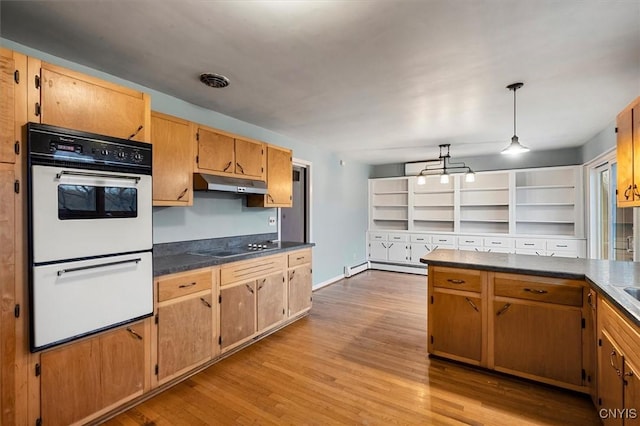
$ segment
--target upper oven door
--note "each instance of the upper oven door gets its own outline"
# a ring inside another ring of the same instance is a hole
[[[32,167],[31,182],[31,203],[33,250],[33,262],[37,263],[152,249],[152,176],[37,165]]]

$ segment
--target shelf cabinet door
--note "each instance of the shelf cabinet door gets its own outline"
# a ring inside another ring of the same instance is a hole
[[[15,88],[16,84],[14,80],[15,62],[13,58],[2,55],[0,55],[0,162],[5,163],[15,163],[16,155],[14,151],[14,144],[15,140],[14,136],[15,122]]]
[[[145,346],[147,338],[145,331],[144,323],[139,323],[105,334],[100,340],[102,383],[102,406],[105,407],[137,394],[142,394],[144,385],[145,359]]]
[[[369,260],[380,260],[384,261],[388,260],[388,244],[390,243],[379,241],[371,241],[369,244]]]
[[[312,271],[310,265],[305,265],[288,270],[288,279],[289,317],[291,317],[311,307],[312,301]]]
[[[557,307],[552,304],[545,306],[536,302],[529,304],[512,302],[494,301],[493,306],[495,369],[504,371],[524,373],[580,386],[582,382],[582,315],[580,309]]]
[[[153,146],[153,205],[172,206],[192,205],[192,173],[193,163],[191,122],[152,111],[151,120],[151,142]]]
[[[262,331],[279,322],[285,319],[286,315],[286,297],[285,278],[283,273],[279,273],[257,280],[257,328],[258,332]]]
[[[220,326],[221,348],[223,350],[237,343],[254,334],[256,330],[256,299],[255,295],[256,283],[254,280],[236,285],[220,288]]]
[[[158,308],[158,380],[162,382],[191,367],[195,367],[211,358],[213,354],[213,339],[214,335],[211,292],[204,295],[200,293],[176,303],[165,305]]]
[[[433,293],[428,309],[429,321],[429,332],[430,336],[428,342],[429,352],[438,355],[446,356],[457,360],[469,362],[476,365],[480,364],[482,356],[482,320],[483,316],[481,298],[473,292],[466,295],[452,294],[438,291]]]
[[[409,256],[408,247],[406,243],[399,243],[389,243],[388,254],[388,260],[395,262],[401,262],[405,263],[409,261]]]
[[[202,170],[232,175],[234,174],[235,166],[235,145],[233,137],[203,128],[199,128],[197,134],[198,134],[197,149],[197,167]]]
[[[251,141],[242,139],[235,138],[235,173],[244,177],[256,180],[264,180],[265,154],[265,144],[260,142]]]
[[[143,93],[43,62],[41,68],[40,85],[41,123],[137,141],[146,141],[149,124],[147,120],[150,106],[149,96]]]
[[[410,247],[410,258],[412,263],[420,264],[420,258],[427,254],[431,251],[429,245],[417,243],[413,243]]]
[[[608,410],[621,410],[623,407],[623,387],[621,377],[623,366],[623,359],[620,351],[606,331],[603,330],[600,334],[598,352],[598,395],[599,409]],[[622,425],[622,418],[613,416],[607,416],[607,418],[603,419],[603,423],[608,426],[615,425]]]

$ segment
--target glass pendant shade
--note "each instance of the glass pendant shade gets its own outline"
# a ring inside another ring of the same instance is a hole
[[[501,154],[511,155],[516,154],[527,152],[530,150],[529,148],[524,146],[519,143],[518,137],[515,134],[512,138],[512,142],[506,148],[501,151]]]
[[[440,183],[443,184],[448,184],[449,182],[449,175],[447,173],[443,173],[440,177]]]
[[[475,182],[475,173],[471,172],[469,172],[465,174],[465,182],[470,183]]]
[[[418,185],[422,185],[426,184],[426,180],[425,176],[421,175],[417,177],[417,183]]]

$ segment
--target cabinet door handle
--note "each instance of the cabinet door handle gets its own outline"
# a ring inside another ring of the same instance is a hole
[[[593,304],[593,300],[592,293],[590,290],[587,296],[587,302],[589,306],[593,309],[594,308]]]
[[[629,193],[630,193],[632,189],[632,185],[628,185],[630,186],[625,190],[624,194],[625,198],[625,200],[628,200],[629,198]]]
[[[510,307],[511,305],[510,303],[506,303],[496,314],[496,316],[499,316],[506,312]]]
[[[640,193],[638,191],[637,186],[635,183],[633,186],[633,192],[635,197],[640,197]]]
[[[241,164],[236,162],[237,169],[238,167],[240,170],[240,172],[241,174],[245,174],[243,167],[242,168]]]
[[[293,279],[295,274],[295,270],[292,270],[289,275],[289,280],[292,280]]]
[[[617,355],[616,351],[615,349],[611,351],[610,358],[610,363],[611,367],[615,370],[617,375],[620,376],[621,376],[621,371],[617,366],[617,359],[616,361]]]
[[[196,285],[196,282],[191,282],[191,283],[179,285],[179,288],[188,288]]]
[[[201,297],[200,299],[203,304],[209,308],[211,308],[211,304],[208,301]]]
[[[477,306],[472,300],[467,297],[465,297],[465,299],[471,306],[476,312],[479,312],[479,308]]]
[[[465,282],[465,280],[457,279],[447,279],[447,281],[453,284],[464,284]]]
[[[537,294],[545,294],[549,292],[546,290],[535,289],[529,288],[524,288],[523,291],[532,293]]]
[[[183,198],[186,194],[188,190],[188,188],[185,188],[179,195],[177,198],[177,200],[179,200]]]
[[[250,285],[246,284],[245,285],[246,287],[251,294],[254,294],[254,290],[253,289]]]
[[[225,167],[224,166],[223,172],[225,172],[230,168],[233,163],[230,160]]]
[[[261,283],[258,287],[258,289],[257,287],[258,291],[262,289],[263,288],[266,281],[266,279],[263,279]]]
[[[267,199],[268,197],[269,202],[274,203],[275,203],[275,201],[273,197],[269,194],[267,194]]]
[[[138,333],[131,328],[129,327],[127,327],[126,330],[128,332],[134,337],[138,339],[139,340],[143,340],[143,337]]]

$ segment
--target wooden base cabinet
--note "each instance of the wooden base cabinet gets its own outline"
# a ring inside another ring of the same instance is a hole
[[[207,269],[175,274],[157,279],[158,299],[156,319],[157,329],[157,361],[155,371],[159,385],[166,382],[210,360],[217,352],[218,345],[213,343],[217,332],[217,304],[213,303],[213,291],[217,291],[217,277],[218,269]]]
[[[279,272],[262,279],[257,280],[256,284],[257,328],[257,333],[269,328],[282,321],[286,318],[286,304],[287,298],[285,284],[285,277],[283,272]]]
[[[640,425],[640,420],[640,358],[640,328],[627,322],[607,301],[602,301],[598,306],[598,399],[597,408],[605,425]]]
[[[136,397],[142,395],[144,389],[146,358],[145,344],[147,336],[145,322],[140,322],[88,339],[42,353],[39,367],[41,378],[41,407],[40,418],[43,424],[52,425],[66,425],[94,418],[98,414]]]
[[[312,303],[312,258],[311,249],[305,249],[305,250],[294,252],[288,255],[288,317],[293,317],[311,309]]]
[[[256,332],[256,297],[255,299],[256,288],[255,281],[250,281],[222,287],[220,289],[220,347],[222,351],[227,350],[246,340]]]

